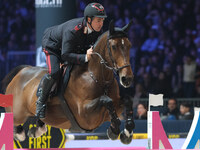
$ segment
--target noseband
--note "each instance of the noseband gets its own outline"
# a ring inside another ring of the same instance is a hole
[[[122,69],[130,66],[130,64],[125,65],[121,67],[118,67],[113,57],[110,46],[109,41],[110,39],[120,37],[127,37],[123,34],[119,34],[112,36],[108,36],[107,41],[107,47],[109,55],[109,57],[112,63],[112,66],[108,66],[107,64],[108,64],[99,53],[95,52],[92,53],[95,54],[98,56],[99,56],[100,60],[101,65],[102,64],[107,68],[111,70],[113,70],[114,73],[118,74],[118,72]]]

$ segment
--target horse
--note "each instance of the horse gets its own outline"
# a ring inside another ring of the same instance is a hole
[[[106,121],[111,121],[111,124],[107,131],[108,137],[113,140],[117,139],[119,135],[122,143],[127,144],[131,143],[134,126],[135,126],[133,118],[132,102],[129,100],[120,98],[119,86],[115,76],[118,75],[120,84],[126,88],[130,87],[133,81],[133,74],[130,63],[129,53],[131,46],[131,44],[127,36],[127,34],[132,22],[126,25],[122,28],[114,27],[114,23],[110,21],[109,30],[100,36],[94,46],[93,53],[89,62],[83,65],[73,65],[73,66],[67,86],[63,91],[63,96],[80,128],[86,131],[94,130]],[[3,79],[3,89],[5,89],[4,94],[13,94],[13,108],[12,108],[14,120],[14,137],[16,140],[23,141],[25,140],[25,133],[22,125],[30,116],[35,116],[37,96],[36,95],[41,78],[47,73],[47,69],[44,68],[26,65],[22,65],[15,68]],[[46,124],[50,125],[57,128],[69,129],[73,127],[73,124],[65,114],[58,96],[56,95],[48,98],[46,116],[44,119],[38,119],[37,123],[37,127],[29,129],[27,136],[37,138],[46,132]],[[125,128],[120,134],[120,120],[118,116],[122,114],[124,107],[126,110],[126,119]],[[6,108],[6,112],[11,112],[11,108]]]

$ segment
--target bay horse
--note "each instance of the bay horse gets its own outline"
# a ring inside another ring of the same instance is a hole
[[[87,130],[92,130],[98,128],[104,121],[111,121],[111,125],[107,131],[108,137],[113,140],[117,139],[119,134],[121,141],[125,144],[129,144],[132,139],[134,124],[132,106],[132,102],[126,99],[124,100],[120,99],[119,86],[114,73],[118,73],[120,84],[126,88],[131,86],[133,79],[133,73],[130,64],[129,52],[131,47],[131,44],[127,36],[128,29],[130,28],[131,22],[122,28],[116,28],[112,21],[109,26],[109,30],[99,37],[93,48],[93,54],[89,62],[83,65],[74,65],[70,74],[70,78],[67,86],[64,91],[63,95],[66,100],[66,102],[71,110],[74,117],[81,129]],[[28,117],[35,116],[37,95],[36,94],[41,79],[48,70],[45,68],[29,66],[18,66],[11,71],[3,80],[5,92],[3,93],[13,95],[13,105],[14,127],[14,138],[20,141],[25,140],[25,133],[21,124],[25,123]],[[29,129],[28,136],[33,137],[38,137],[47,131],[45,124],[47,124],[57,128],[70,129],[73,125],[65,114],[58,96],[50,97],[49,98],[47,103],[46,118],[37,121],[37,127]],[[122,112],[124,107],[126,110],[126,118],[125,129],[120,133],[120,121],[118,117]],[[11,109],[8,108],[5,110],[10,113]]]

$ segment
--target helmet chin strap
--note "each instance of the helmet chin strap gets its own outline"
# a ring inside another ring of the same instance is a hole
[[[92,23],[93,17],[91,17],[91,21],[89,23],[87,20],[87,22],[90,26],[94,32],[98,32],[92,27]]]
[[[93,27],[92,26],[91,22],[88,22],[88,23],[94,32],[96,32],[98,31],[95,31]]]

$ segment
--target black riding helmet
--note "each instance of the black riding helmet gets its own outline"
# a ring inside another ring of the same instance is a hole
[[[107,16],[103,6],[101,4],[97,3],[91,3],[87,5],[84,11],[84,16],[87,21],[87,17],[93,18],[94,17],[106,18]]]
[[[84,11],[84,17],[85,19],[90,25],[93,30],[94,31],[96,32],[92,26],[92,25],[91,23],[92,21],[94,16],[95,17],[106,18],[107,16],[103,6],[101,4],[97,3],[91,3],[87,5]],[[92,19],[91,20],[91,22],[89,22],[88,21],[88,17]]]

